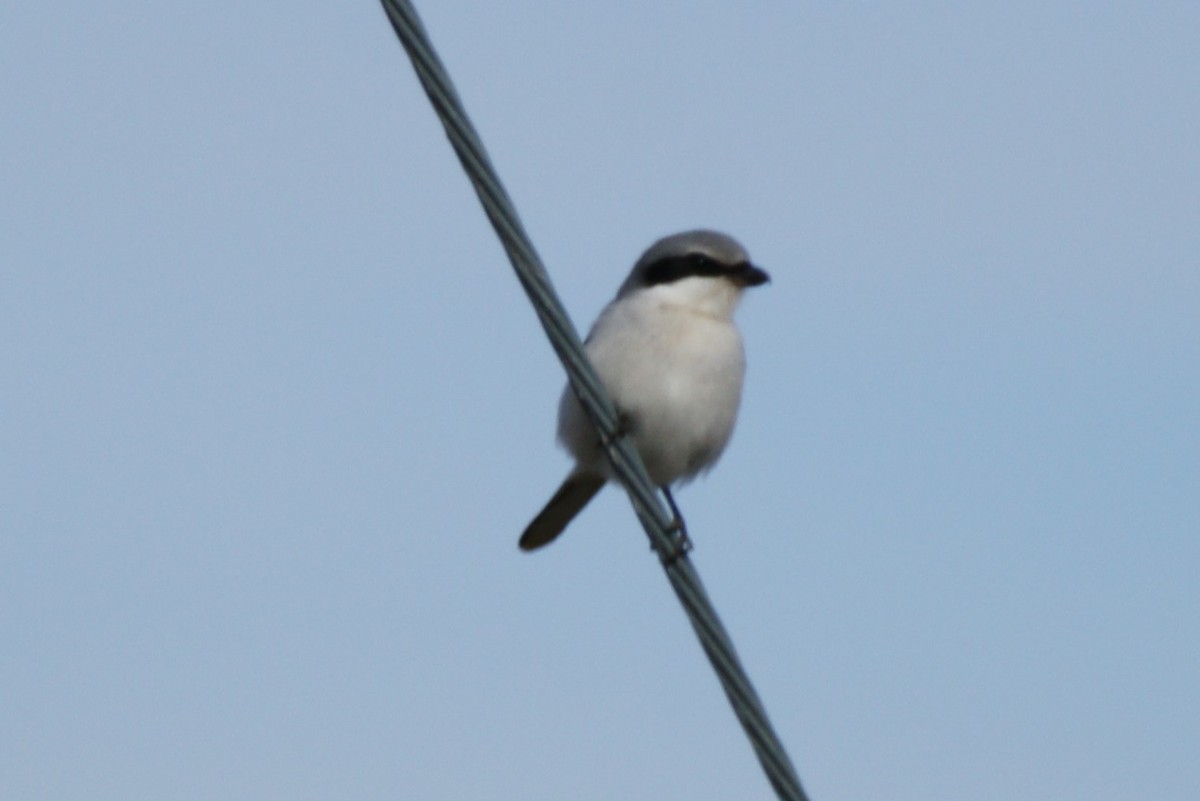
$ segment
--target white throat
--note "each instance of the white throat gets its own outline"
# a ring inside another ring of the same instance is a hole
[[[680,307],[694,313],[724,321],[731,321],[741,296],[741,289],[725,279],[706,277],[689,277],[671,283],[658,285],[642,290],[654,303]]]

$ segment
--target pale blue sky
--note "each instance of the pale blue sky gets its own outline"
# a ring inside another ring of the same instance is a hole
[[[0,16],[0,676],[0,795],[5,799],[767,799],[771,792],[622,495],[608,489],[553,549],[524,556],[515,540],[568,468],[551,435],[562,375],[386,20],[375,4],[6,4]],[[697,546],[694,558],[814,801],[1195,798],[1200,782],[1200,363],[1200,7],[1193,3],[818,3],[422,3],[424,19],[576,323],[586,327],[654,237],[705,225],[733,232],[775,279],[740,311],[750,361],[742,421],[722,464],[679,496]]]

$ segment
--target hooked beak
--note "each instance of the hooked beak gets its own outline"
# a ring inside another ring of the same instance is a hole
[[[731,276],[734,283],[741,287],[749,287],[762,285],[770,281],[770,277],[768,273],[755,265],[749,263],[745,263],[738,268]]]

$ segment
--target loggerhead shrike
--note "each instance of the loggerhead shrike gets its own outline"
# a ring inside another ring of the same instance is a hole
[[[682,532],[682,521],[670,492],[670,485],[692,479],[715,464],[731,437],[739,406],[745,367],[742,340],[732,318],[743,289],[769,282],[769,274],[752,264],[745,249],[730,236],[707,230],[697,230],[668,236],[654,243],[637,262],[614,299],[601,313],[585,341],[585,351],[616,407],[624,434],[630,436],[653,482],[663,490]],[[529,551],[552,542],[613,475],[596,432],[568,383],[559,404],[558,439],[576,460],[574,468],[544,508],[527,527],[519,541],[520,548]]]

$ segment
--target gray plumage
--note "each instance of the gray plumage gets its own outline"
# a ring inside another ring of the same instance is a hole
[[[768,274],[751,264],[745,249],[735,239],[715,231],[697,230],[666,237],[653,244],[639,259],[613,300],[601,313],[585,341],[586,352],[621,416],[625,430],[637,449],[654,484],[664,488],[690,480],[710,468],[719,459],[732,434],[740,401],[745,366],[741,336],[732,319],[743,289],[768,282]],[[521,549],[531,550],[552,542],[610,478],[610,470],[595,431],[568,384],[559,406],[558,439],[576,461],[574,469],[520,538]]]

